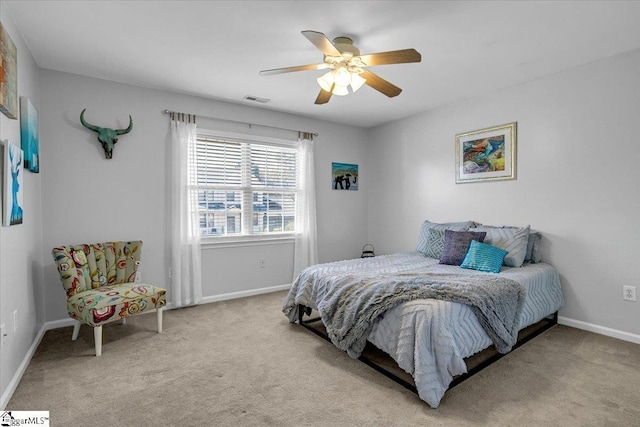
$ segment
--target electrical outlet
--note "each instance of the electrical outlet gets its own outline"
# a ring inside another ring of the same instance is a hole
[[[265,259],[260,259],[259,262],[259,267],[261,268],[265,268],[266,264],[266,263]]]
[[[168,270],[168,278],[171,279],[172,279],[172,270],[171,266]]]
[[[636,301],[636,287],[634,286],[623,286],[623,300],[632,301]]]
[[[13,315],[13,330],[14,334],[17,330],[18,328],[18,310],[14,310]]]

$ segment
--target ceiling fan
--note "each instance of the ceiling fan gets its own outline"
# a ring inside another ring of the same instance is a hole
[[[421,62],[421,54],[414,49],[408,49],[361,55],[359,49],[354,46],[352,40],[348,37],[335,37],[332,43],[323,33],[308,30],[301,33],[325,55],[322,63],[274,69],[260,71],[260,75],[271,75],[291,72],[311,70],[332,69],[316,80],[321,88],[320,92],[316,99],[314,104],[324,104],[328,102],[333,94],[340,96],[348,95],[350,86],[353,93],[365,84],[389,97],[394,97],[400,94],[402,89],[364,68],[372,66],[404,63]]]

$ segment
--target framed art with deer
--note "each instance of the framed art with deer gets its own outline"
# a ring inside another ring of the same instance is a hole
[[[22,163],[23,160],[22,151],[18,145],[14,144],[10,140],[4,140],[3,146],[3,225],[8,226],[22,224],[23,220],[23,197],[22,184],[23,180]]]

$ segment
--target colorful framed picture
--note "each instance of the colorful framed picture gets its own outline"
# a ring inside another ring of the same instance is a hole
[[[332,162],[332,188],[335,190],[345,190],[358,191],[358,164],[352,164]]]
[[[28,97],[20,97],[20,115],[21,145],[24,155],[24,168],[35,173],[39,173],[39,150],[38,113]]]
[[[14,144],[8,140],[4,140],[3,171],[3,225],[6,226],[21,224],[23,221],[23,184],[22,160],[23,161],[22,151],[18,145]]]
[[[15,45],[7,32],[0,22],[0,111],[11,119],[17,119],[18,111],[17,86],[17,51]]]
[[[456,183],[480,182],[484,181],[509,180],[516,178],[516,122],[464,133],[456,135]]]

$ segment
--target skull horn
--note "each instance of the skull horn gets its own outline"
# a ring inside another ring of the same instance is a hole
[[[101,128],[97,126],[93,125],[89,123],[84,120],[84,114],[86,110],[87,109],[83,109],[83,110],[81,113],[80,118],[81,124],[87,128],[96,132],[99,132]]]
[[[132,118],[129,114],[130,122],[129,126],[125,129],[116,129],[115,131],[117,135],[120,135],[128,133],[132,130],[133,123]]]

